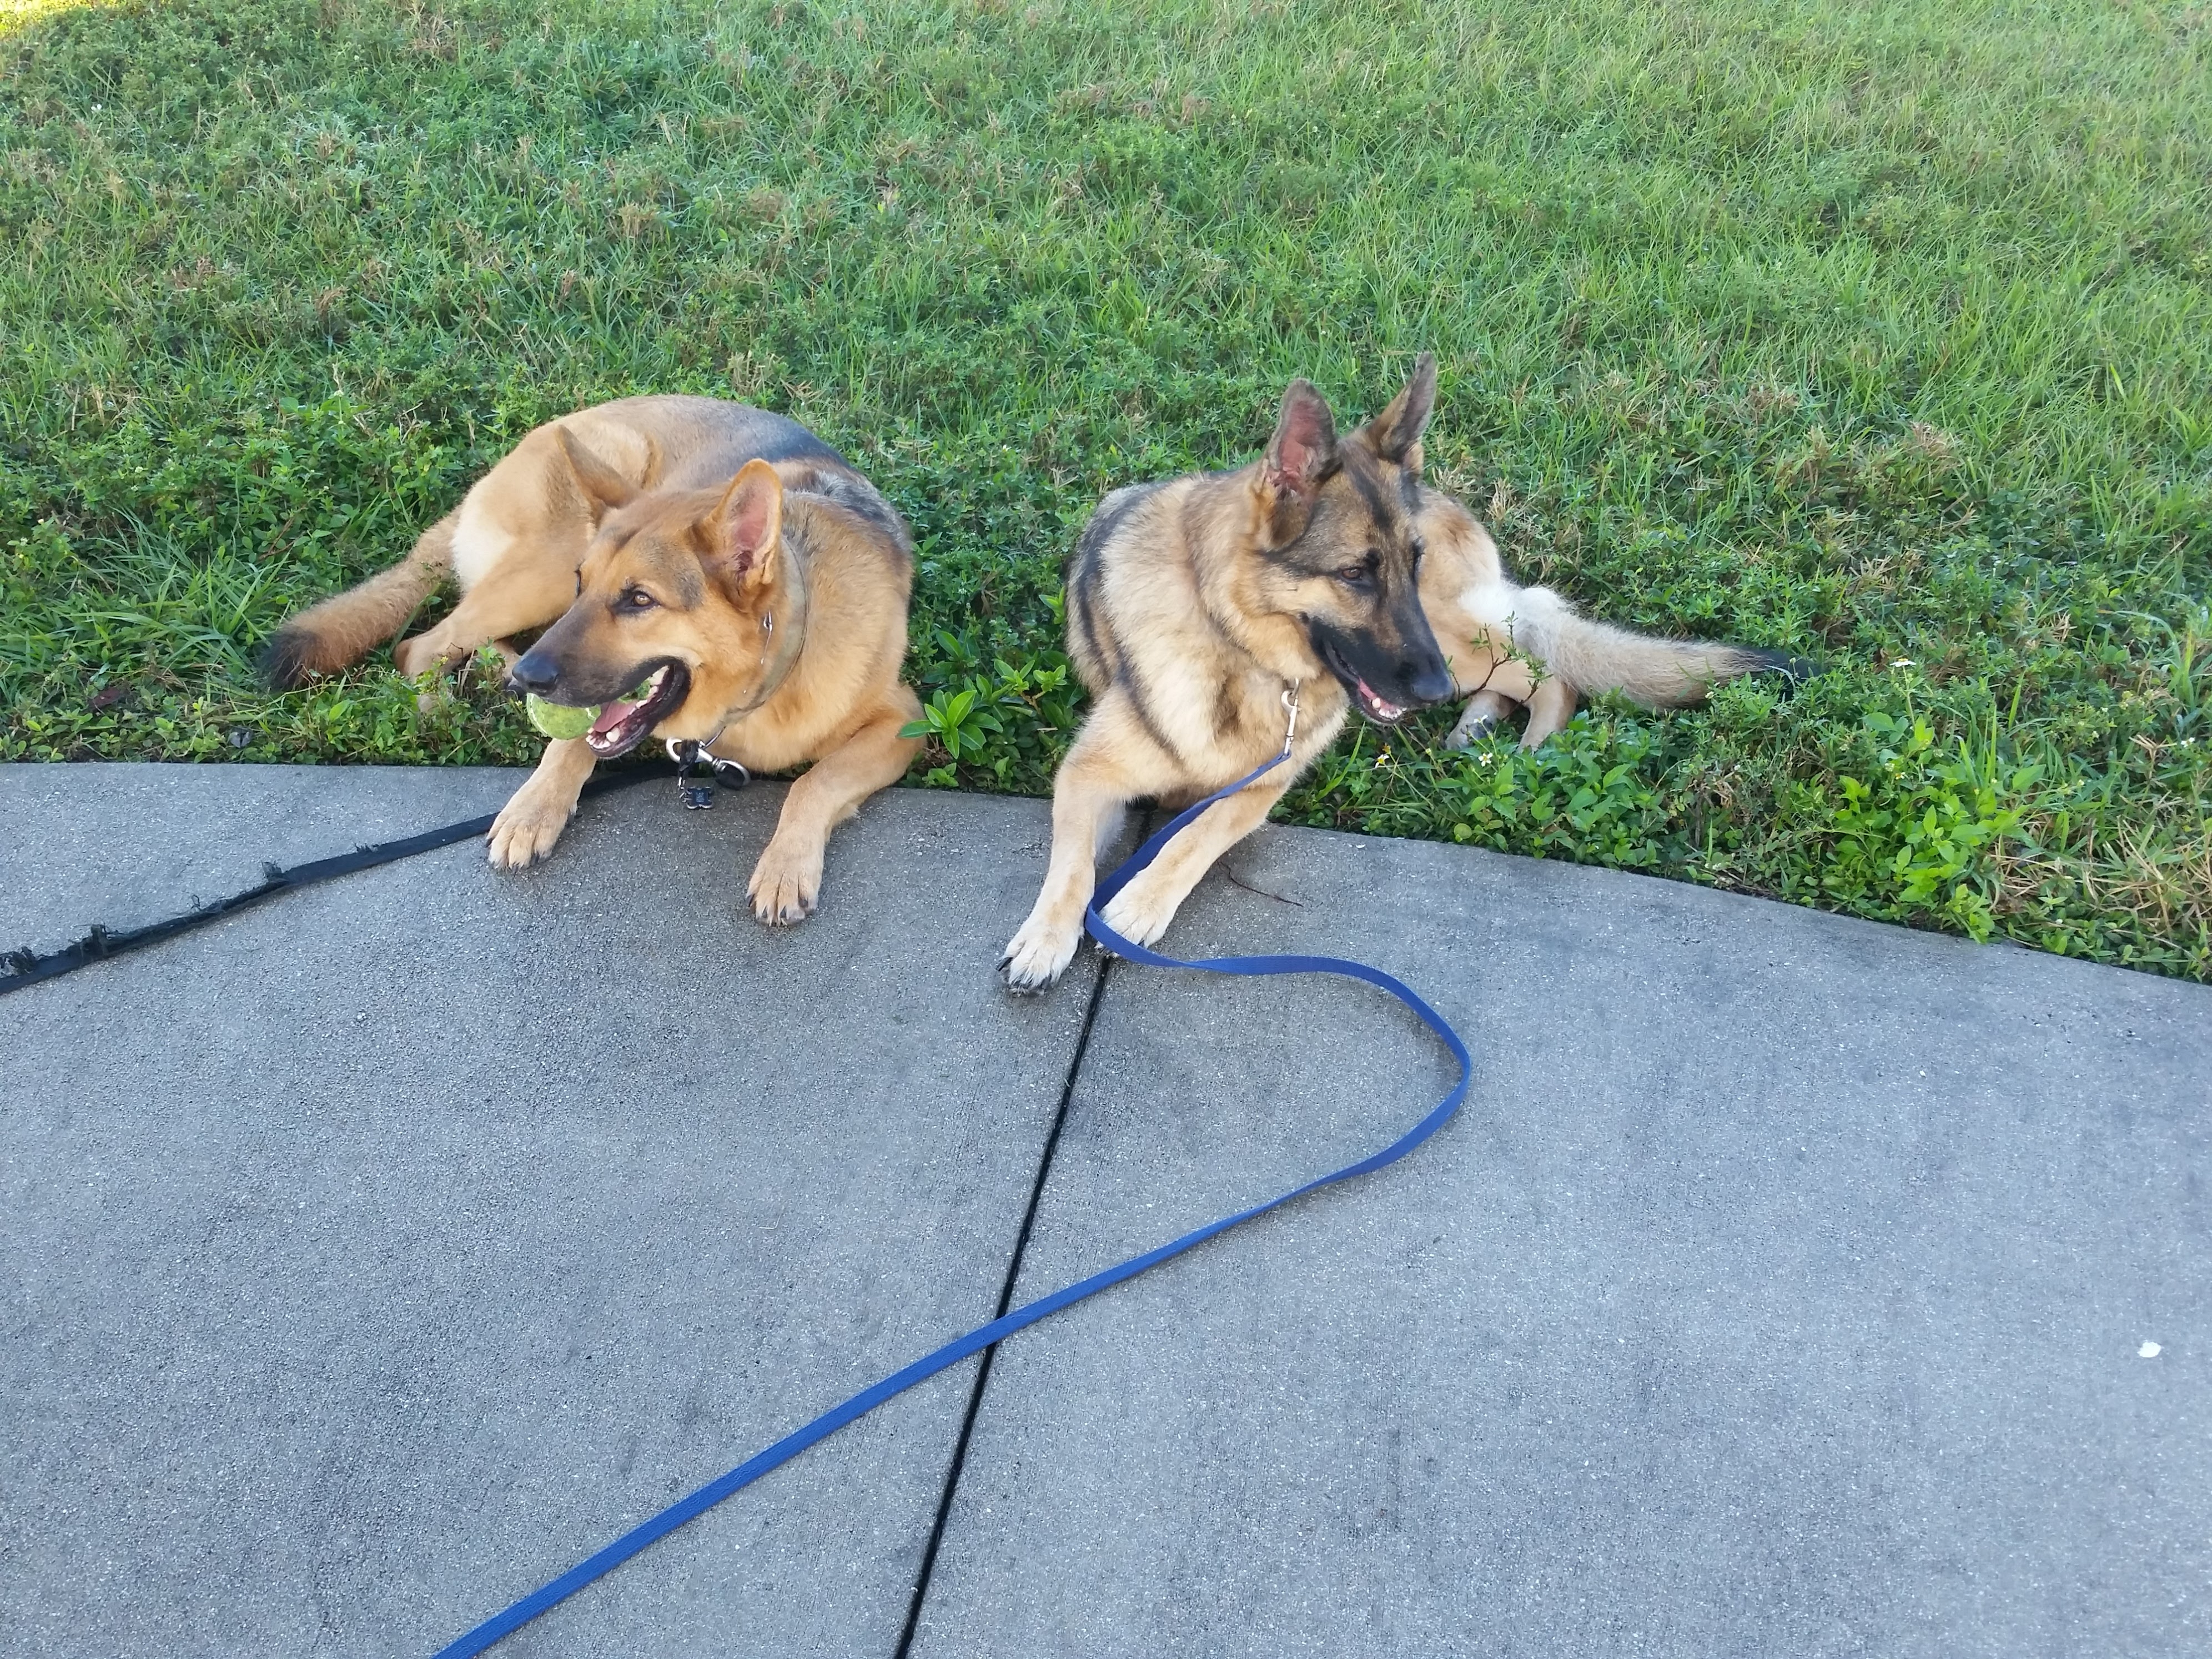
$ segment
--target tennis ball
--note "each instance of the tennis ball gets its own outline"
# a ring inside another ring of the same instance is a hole
[[[572,708],[549,702],[532,694],[526,695],[526,711],[533,726],[550,738],[564,741],[585,736],[602,711],[599,707]]]

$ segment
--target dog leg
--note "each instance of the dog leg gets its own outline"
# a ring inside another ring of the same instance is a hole
[[[1289,787],[1287,782],[1265,781],[1255,784],[1216,804],[1179,833],[1150,866],[1119,892],[1100,914],[1107,925],[1135,944],[1150,945],[1164,933],[1182,901],[1218,858],[1261,823]]]
[[[584,738],[550,741],[536,770],[501,811],[488,834],[489,860],[495,868],[517,869],[527,866],[550,853],[577,806],[580,793],[597,762]]]
[[[1492,729],[1510,712],[1514,701],[1498,690],[1481,690],[1470,697],[1459,720],[1446,740],[1448,748],[1466,749],[1489,734]]]
[[[568,609],[572,599],[567,593],[555,593],[549,611],[547,594],[538,583],[509,583],[494,577],[470,589],[446,619],[394,647],[394,661],[399,672],[410,678],[428,671],[441,672],[470,656],[485,644],[553,622]]]
[[[899,737],[902,726],[921,716],[920,704],[902,686],[900,698],[888,699],[845,742],[820,760],[790,787],[776,830],[753,870],[746,890],[757,918],[773,926],[797,923],[816,908],[828,838],[835,826],[853,817],[868,797],[901,779],[921,746],[921,740]]]
[[[1042,992],[1058,979],[1071,962],[1081,939],[1083,913],[1095,886],[1097,853],[1116,830],[1132,792],[1115,770],[1084,750],[1081,738],[1061,767],[1054,784],[1052,853],[1045,881],[1033,908],[1006,950],[999,964],[1010,989],[1023,995]]]
[[[1127,819],[1127,802],[1118,802],[1098,814],[1094,832],[1093,864],[1104,856],[1108,849],[1120,835]]]
[[[1577,698],[1577,688],[1557,676],[1547,678],[1536,686],[1528,700],[1528,720],[1520,745],[1525,750],[1534,750],[1567,723],[1575,712]]]

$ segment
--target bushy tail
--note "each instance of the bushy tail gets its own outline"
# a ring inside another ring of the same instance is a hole
[[[351,589],[290,617],[268,640],[259,660],[264,675],[277,689],[292,690],[315,675],[330,673],[353,665],[377,644],[398,634],[453,564],[453,514],[424,532],[407,557]]]
[[[1717,641],[1674,641],[1636,634],[1580,617],[1557,592],[1541,587],[1520,590],[1511,625],[1515,645],[1544,665],[1548,672],[1584,692],[1617,690],[1647,708],[1683,707],[1703,702],[1713,684],[1754,672],[1780,672],[1800,682],[1819,672],[1816,663],[1789,653]]]

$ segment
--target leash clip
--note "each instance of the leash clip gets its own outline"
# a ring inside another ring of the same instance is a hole
[[[1288,712],[1288,721],[1282,754],[1285,758],[1292,752],[1300,707],[1297,684],[1294,683],[1281,693],[1283,705]]]
[[[692,781],[693,772],[703,766],[709,770],[714,781],[726,789],[741,789],[750,782],[750,773],[742,763],[714,757],[698,740],[665,739],[666,751],[678,768],[678,796],[687,810],[708,810],[714,805],[714,788],[709,783]]]

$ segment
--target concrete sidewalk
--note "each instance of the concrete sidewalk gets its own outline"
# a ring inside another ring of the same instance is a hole
[[[2209,1643],[2212,992],[1634,878],[1434,846],[1269,829],[1200,889],[1168,948],[1328,951],[1403,974],[1475,1048],[1476,1089],[1460,1118],[1407,1164],[1296,1206],[1009,1342],[977,1401],[972,1362],[836,1437],[512,1640],[516,1654],[897,1654],[969,1655],[2178,1654]],[[501,877],[467,844],[295,896],[0,1003],[0,1654],[426,1654],[668,1501],[994,1310],[1041,1180],[1018,1288],[1030,1297],[1372,1149],[1426,1110],[1451,1074],[1432,1040],[1381,996],[1334,980],[1238,981],[1091,965],[1035,1004],[998,993],[991,963],[1035,893],[1048,838],[1042,804],[897,792],[834,842],[821,913],[788,933],[744,915],[741,885],[780,798],[763,787],[690,815],[654,785],[590,804],[548,865]],[[0,768],[0,940],[50,945],[251,885],[260,871],[489,809],[516,774],[256,768]]]

